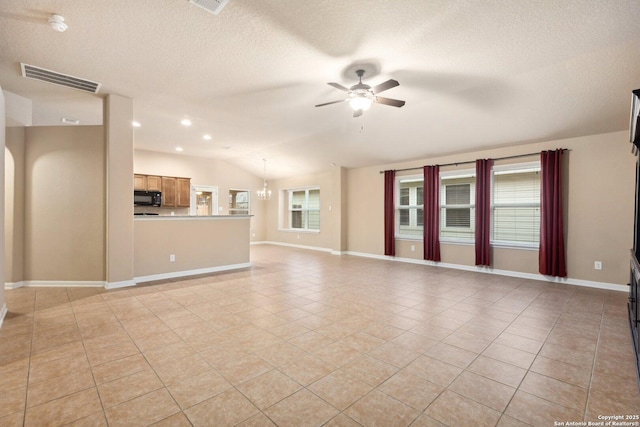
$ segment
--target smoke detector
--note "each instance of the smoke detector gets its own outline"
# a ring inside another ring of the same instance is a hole
[[[51,27],[56,31],[60,32],[64,32],[68,27],[68,25],[64,23],[65,19],[62,15],[53,14],[49,19],[48,21]]]
[[[62,117],[61,121],[63,124],[74,125],[78,125],[80,124],[80,120],[76,119],[66,118],[67,117]]]
[[[213,14],[218,15],[224,6],[227,4],[229,0],[188,0],[189,2],[206,10]]]

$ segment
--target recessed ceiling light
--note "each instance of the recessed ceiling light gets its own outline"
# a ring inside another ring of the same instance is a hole
[[[177,147],[176,146],[175,151],[179,152],[183,152],[185,150],[181,147]]]
[[[181,124],[184,126],[191,126],[192,124],[191,120],[187,119],[183,119],[182,121],[181,119]]]
[[[226,145],[221,147],[225,150],[230,150],[232,147],[228,145]]]
[[[137,121],[133,121],[132,124],[133,127],[137,128],[141,127],[141,123]]]
[[[203,137],[203,139],[207,140],[211,140],[212,138],[212,136],[208,134],[204,134]]]

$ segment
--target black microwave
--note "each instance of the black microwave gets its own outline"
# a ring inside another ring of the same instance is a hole
[[[134,190],[134,206],[161,206],[162,199],[161,192],[155,191],[146,191]]]

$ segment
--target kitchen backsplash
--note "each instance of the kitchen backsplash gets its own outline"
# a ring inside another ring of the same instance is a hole
[[[189,215],[189,208],[167,208],[147,206],[134,206],[134,213],[150,213],[157,214],[162,216],[179,215],[183,216],[184,215]]]

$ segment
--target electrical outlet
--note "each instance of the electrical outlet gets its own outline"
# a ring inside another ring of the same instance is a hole
[[[597,270],[602,270],[602,262],[598,261],[595,261],[594,264],[594,269]]]
[[[411,245],[410,249],[412,250],[410,251],[415,251],[415,245]]]
[[[169,259],[170,262],[175,262],[176,259],[175,254],[170,254]]]

